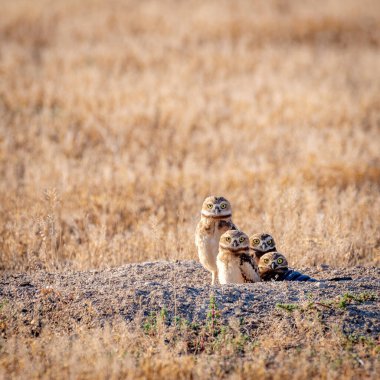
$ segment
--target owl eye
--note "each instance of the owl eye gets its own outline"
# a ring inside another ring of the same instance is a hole
[[[269,263],[269,259],[264,259],[264,263],[267,263],[265,264]]]
[[[252,243],[253,241],[253,245],[258,245],[260,243],[260,239],[254,238],[256,239],[253,239]]]
[[[268,243],[270,245],[272,245],[273,241],[274,240],[268,240],[267,244]]]
[[[284,260],[282,258],[278,258],[277,261],[278,264],[282,264]]]
[[[243,236],[239,238],[239,242],[243,242],[245,240],[245,236],[244,238]]]
[[[211,209],[213,208],[213,204],[207,204],[207,206],[210,210]]]
[[[230,237],[226,237],[225,239],[228,243],[229,241],[230,243],[231,239]]]
[[[227,206],[227,204],[223,203],[223,205],[222,203],[220,207],[223,209],[225,209]]]

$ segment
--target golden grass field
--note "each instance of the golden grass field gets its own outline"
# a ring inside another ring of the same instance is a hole
[[[22,272],[102,269],[128,263],[158,260],[197,259],[193,236],[203,199],[210,194],[223,195],[232,203],[235,223],[248,234],[264,231],[270,232],[293,266],[312,266],[323,263],[338,267],[358,265],[375,266],[380,263],[380,2],[375,0],[271,1],[235,1],[9,0],[0,0],[0,270]],[[27,358],[52,355],[43,370],[33,372],[35,377],[55,378],[68,346],[79,356],[65,364],[72,367],[71,378],[92,378],[93,362],[99,366],[99,377],[190,378],[215,375],[245,378],[254,373],[263,378],[295,379],[310,376],[341,379],[376,376],[376,367],[357,368],[342,354],[342,363],[329,373],[328,364],[309,363],[310,354],[321,348],[328,356],[340,355],[337,337],[310,336],[310,346],[298,359],[280,348],[276,359],[284,361],[284,371],[264,374],[264,355],[271,355],[283,337],[276,328],[257,360],[236,372],[227,372],[228,365],[218,355],[196,358],[165,349],[152,338],[121,329],[113,331],[80,331],[73,343],[66,337],[51,335],[0,344],[0,362],[4,378],[21,375],[15,369],[15,360],[28,368]],[[136,343],[131,357],[140,356],[146,372],[130,372],[118,362],[112,373],[108,373],[107,348],[119,345],[127,350]],[[12,355],[12,344],[28,347]],[[79,355],[84,345],[91,352],[85,359]],[[296,334],[303,336],[308,327],[302,326]],[[304,360],[303,369],[296,365]],[[100,347],[95,337],[104,342]]]
[[[3,269],[30,270],[36,263],[51,269],[60,268],[89,269],[147,260],[196,258],[193,236],[203,198],[210,194],[222,194],[231,201],[237,225],[249,234],[262,231],[272,232],[281,250],[289,254],[293,264],[312,265],[322,262],[333,265],[374,264],[379,258],[380,108],[380,6],[377,1],[268,2],[228,1],[161,2],[145,1],[2,1],[2,17],[0,22],[1,54],[0,81],[1,149],[1,217],[0,246]]]

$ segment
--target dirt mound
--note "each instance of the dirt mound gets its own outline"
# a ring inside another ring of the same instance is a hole
[[[328,325],[335,324],[341,327],[346,334],[356,334],[378,336],[380,332],[380,312],[379,308],[380,268],[355,267],[346,269],[312,268],[299,270],[317,279],[323,279],[340,276],[351,276],[353,281],[308,283],[300,282],[269,282],[244,285],[210,286],[210,275],[195,261],[176,262],[150,262],[135,264],[99,271],[54,273],[38,272],[31,274],[11,274],[3,273],[0,278],[0,301],[12,308],[15,319],[22,318],[25,326],[29,326],[36,335],[43,326],[50,325],[57,329],[67,331],[80,322],[89,325],[99,326],[120,317],[128,321],[141,320],[164,310],[169,323],[175,318],[183,318],[191,322],[201,322],[206,319],[211,299],[215,299],[220,318],[226,322],[232,319],[244,320],[246,324],[255,327],[273,318],[283,318],[294,312],[305,314],[317,311]]]

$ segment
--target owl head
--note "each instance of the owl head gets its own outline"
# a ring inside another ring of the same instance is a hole
[[[271,252],[263,254],[260,259],[258,265],[260,276],[270,273],[280,273],[288,269],[288,262],[285,256],[278,252]]]
[[[206,217],[215,218],[219,218],[219,219],[228,217],[232,216],[232,209],[230,204],[228,200],[223,197],[210,196],[205,199],[203,203],[201,212],[202,216]]]
[[[272,236],[266,233],[261,233],[263,234],[256,234],[252,235],[249,239],[250,245],[250,249],[254,251],[256,257],[259,258],[265,253],[270,252],[276,251],[275,241],[274,240]]]
[[[249,251],[249,239],[247,235],[243,232],[239,230],[228,230],[220,237],[219,246],[220,249],[234,253],[245,253]]]

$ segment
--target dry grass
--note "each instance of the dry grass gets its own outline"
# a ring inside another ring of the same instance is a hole
[[[312,265],[321,261],[334,265],[375,264],[379,258],[380,106],[380,55],[380,8],[377,1],[352,1],[295,2],[201,1],[186,2],[120,1],[3,1],[0,28],[0,168],[2,179],[0,186],[1,217],[0,244],[2,269],[27,270],[35,267],[84,269],[118,265],[128,262],[168,258],[196,258],[193,235],[202,201],[209,193],[222,194],[232,201],[237,224],[248,233],[265,230],[272,232],[294,265]]]
[[[196,258],[193,235],[202,201],[209,194],[222,194],[233,203],[235,223],[248,233],[270,231],[293,265],[313,265],[322,262],[338,266],[379,264],[380,248],[380,91],[380,4],[377,0],[272,1],[208,1],[34,0],[0,0],[0,222],[0,269],[23,271],[103,268],[136,261]],[[82,331],[71,337],[47,334],[37,339],[28,338],[21,346],[13,337],[2,350],[1,364],[16,376],[17,371],[6,357],[22,361],[21,367],[35,376],[90,377],[94,362],[99,365],[99,376],[148,378],[157,373],[168,378],[230,373],[219,352],[209,363],[164,346],[160,337],[152,340],[120,327],[95,333]],[[244,378],[255,372],[258,377],[304,378],[296,364],[319,351],[322,357],[340,357],[338,338],[321,336],[310,340],[308,347],[296,356],[280,348],[275,360],[282,360],[288,371],[273,372],[265,363],[283,338],[277,328],[266,350],[252,349],[257,361],[234,366],[235,376]],[[342,366],[328,378],[357,378],[364,374],[343,356]],[[312,360],[306,374],[326,378],[325,367]],[[80,355],[82,345],[90,346],[88,358]],[[134,355],[141,355],[142,370],[137,369]],[[46,364],[29,364],[28,357]],[[137,340],[137,348],[130,347]]]
[[[284,323],[269,334],[267,342],[263,335],[257,339],[251,338],[248,344],[237,345],[248,340],[245,336],[233,338],[231,332],[212,343],[207,343],[205,348],[211,351],[197,356],[186,352],[189,336],[187,331],[178,332],[168,329],[152,337],[126,327],[122,324],[89,332],[81,331],[69,336],[64,336],[49,332],[38,338],[26,338],[20,348],[16,339],[9,339],[1,364],[14,374],[26,379],[40,378],[73,379],[121,378],[142,379],[166,379],[219,378],[228,373],[235,372],[232,378],[301,379],[317,377],[321,379],[341,379],[343,374],[348,378],[355,378],[380,369],[375,360],[375,345],[371,342],[359,342],[352,347],[349,340],[333,333],[326,338],[320,337],[304,340],[302,344],[299,334],[288,340],[281,329],[288,326]],[[242,346],[246,350],[245,357],[240,350]],[[300,367],[300,362],[309,364]]]
[[[375,379],[380,369],[380,346],[373,338],[353,335],[344,336],[339,325],[329,325],[324,321],[324,308],[316,308],[309,302],[293,310],[286,311],[279,308],[277,314],[267,319],[259,329],[252,329],[246,326],[244,320],[230,320],[229,324],[224,324],[219,320],[217,305],[211,307],[205,324],[192,324],[180,318],[168,324],[165,308],[159,313],[127,325],[121,318],[102,328],[94,327],[89,330],[86,322],[91,323],[91,308],[86,308],[79,312],[77,325],[66,332],[54,327],[60,325],[62,318],[70,318],[73,312],[78,313],[79,309],[67,310],[67,314],[62,313],[42,322],[46,327],[42,328],[37,314],[31,321],[15,311],[15,306],[3,305],[0,311],[0,332],[5,317],[13,327],[5,326],[3,331],[12,332],[0,343],[0,376],[9,373],[9,378],[32,379],[43,378],[66,379],[210,379],[221,378],[242,379],[250,378],[261,379],[282,379],[286,380],[315,378],[322,379]],[[56,296],[46,293],[36,306],[40,310],[55,307],[49,299]]]

